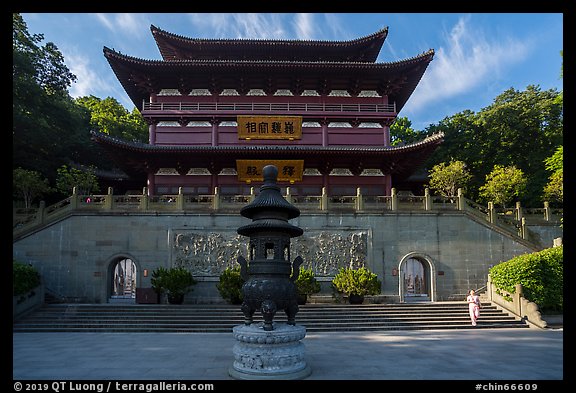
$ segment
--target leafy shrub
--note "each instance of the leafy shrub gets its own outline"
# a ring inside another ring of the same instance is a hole
[[[166,293],[170,297],[175,297],[182,296],[193,290],[192,286],[198,282],[193,277],[192,273],[183,267],[174,267],[167,269],[163,267],[159,267],[152,272],[151,284],[153,288],[157,293],[162,294]]]
[[[14,260],[13,263],[13,296],[17,296],[26,294],[35,288],[40,285],[41,281],[40,279],[40,275],[37,270],[33,267]]]
[[[332,283],[335,289],[340,292],[349,295],[358,295],[362,296],[369,295],[376,295],[381,293],[381,283],[378,279],[376,274],[370,272],[367,268],[363,267],[356,269],[342,267],[333,279]]]
[[[298,294],[303,295],[309,295],[314,294],[320,292],[321,288],[320,283],[316,279],[312,268],[307,269],[301,266],[300,268],[299,275],[295,282]]]
[[[228,267],[221,273],[219,278],[219,282],[216,286],[222,298],[232,304],[241,304],[243,300],[242,285],[244,284],[244,280],[240,274],[240,265],[235,267]]]
[[[489,271],[493,285],[507,292],[514,293],[516,284],[522,284],[524,298],[537,304],[541,311],[563,311],[563,246],[546,249],[538,252],[518,256],[492,267]]]

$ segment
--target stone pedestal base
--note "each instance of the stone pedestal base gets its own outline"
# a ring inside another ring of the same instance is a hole
[[[274,323],[274,329],[270,331],[264,331],[262,322],[249,325],[238,325],[233,328],[233,334],[237,341],[233,348],[234,358],[233,364],[229,369],[229,376],[238,379],[303,379],[311,375],[311,369],[306,363],[304,355],[305,349],[304,345],[300,340],[306,336],[306,327],[297,325],[293,326],[283,323]]]

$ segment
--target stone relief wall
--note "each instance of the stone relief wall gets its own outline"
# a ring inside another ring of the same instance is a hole
[[[248,238],[234,232],[224,233],[216,232],[202,233],[198,231],[182,230],[172,230],[169,239],[169,245],[172,265],[186,267],[196,276],[219,276],[225,268],[237,266],[237,257],[241,255],[248,258]],[[311,230],[305,232],[302,236],[291,239],[291,261],[298,256],[302,257],[306,268],[312,268],[316,276],[334,276],[341,267],[359,268],[366,265],[368,250],[368,230],[329,230]]]
[[[246,256],[248,249],[248,238],[238,234],[226,234],[211,232],[207,233],[187,232],[174,231],[171,239],[172,243],[171,247],[172,265],[186,267],[196,276],[218,276],[228,267],[233,267],[238,265],[236,261],[239,255]]]
[[[368,250],[368,232],[364,230],[357,230],[353,231],[306,231],[303,236],[291,240],[291,251],[292,259],[300,255],[304,261],[303,267],[312,268],[316,276],[333,276],[338,272],[341,267],[359,268],[366,265]]]

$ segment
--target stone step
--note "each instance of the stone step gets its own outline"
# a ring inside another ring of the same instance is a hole
[[[244,317],[238,305],[159,305],[95,304],[45,304],[43,307],[14,323],[12,332],[77,332],[81,331],[94,332],[231,332],[233,327],[244,323]],[[460,302],[434,302],[436,303],[370,304],[358,305],[336,304],[310,304],[302,305],[296,317],[296,323],[305,326],[309,332],[352,331],[450,329],[473,328],[470,324],[467,305]],[[488,303],[483,308],[478,326],[474,328],[508,328],[529,327],[526,323]],[[287,322],[284,312],[278,312],[273,321],[280,323]],[[257,312],[254,316],[254,323],[262,323],[262,317]]]

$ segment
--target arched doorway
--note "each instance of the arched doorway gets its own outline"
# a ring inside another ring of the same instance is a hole
[[[125,257],[119,257],[111,262],[110,287],[110,302],[119,302],[134,303],[136,298],[137,276],[138,269],[135,262],[131,258]]]
[[[401,260],[399,266],[399,293],[401,302],[430,301],[435,301],[435,267],[430,257],[426,255],[418,253],[410,253]]]

